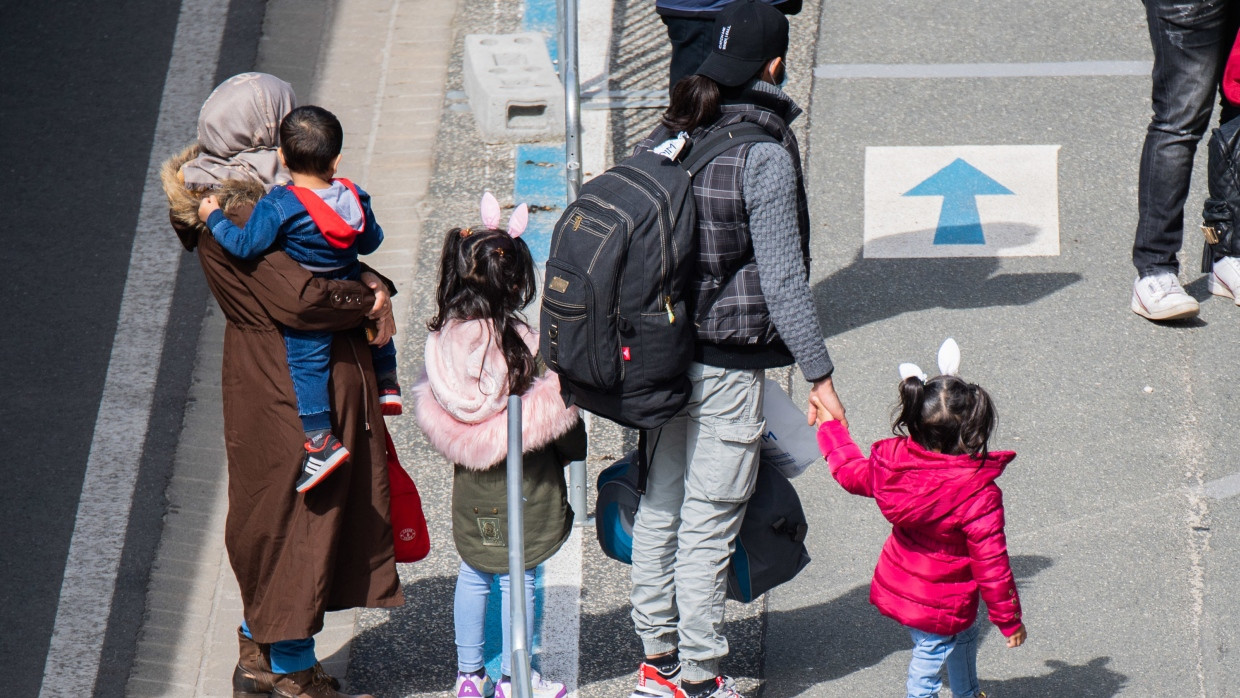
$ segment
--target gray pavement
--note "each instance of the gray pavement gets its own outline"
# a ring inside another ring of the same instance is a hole
[[[1148,77],[880,80],[810,79],[814,64],[1105,61],[1150,60],[1141,7],[1121,0],[915,4],[886,0],[862,4],[824,1],[793,19],[790,90],[810,112],[798,127],[807,153],[814,235],[812,282],[855,437],[862,444],[887,435],[899,361],[930,364],[939,341],[953,335],[964,349],[963,372],[995,395],[1002,421],[996,445],[1021,454],[1004,478],[1009,540],[1031,634],[1027,646],[1008,651],[992,627],[985,631],[978,661],[984,689],[996,696],[1231,695],[1239,677],[1230,655],[1238,639],[1231,591],[1240,580],[1237,501],[1204,499],[1201,484],[1236,473],[1230,404],[1233,380],[1220,360],[1238,340],[1232,303],[1208,299],[1199,322],[1154,326],[1127,311],[1138,149],[1148,116]],[[477,193],[488,188],[511,204],[513,149],[479,143],[470,114],[459,109],[461,41],[465,33],[518,31],[521,6],[484,0],[268,0],[257,67],[288,77],[302,98],[336,110],[347,128],[344,170],[370,190],[389,239],[373,262],[399,282],[401,373],[408,385],[418,375],[440,241],[446,229],[475,220]],[[848,496],[817,465],[796,482],[811,519],[811,565],[793,582],[750,605],[729,605],[731,656],[725,665],[752,696],[898,695],[908,657],[909,637],[867,604],[868,581],[887,526],[870,501]],[[223,465],[218,386],[220,316],[210,301],[202,327],[142,624],[126,695],[227,696],[239,602],[222,547]],[[1059,144],[1061,251],[1059,257],[879,260],[862,258],[864,148],[872,145]],[[418,482],[434,539],[430,559],[400,568],[408,603],[398,610],[334,614],[320,639],[320,656],[353,687],[382,697],[445,695],[455,670],[451,601],[457,560],[448,530],[449,470],[407,416],[390,421],[404,463]],[[627,616],[627,568],[603,558],[587,528],[583,531],[578,696],[627,696],[639,648]],[[656,89],[664,86],[662,25],[639,0],[614,0],[609,88]],[[608,119],[613,158],[624,153],[658,116],[654,110],[618,110]],[[633,445],[632,436],[597,419],[592,426],[591,477]],[[1201,176],[1189,204],[1190,230],[1202,196]],[[1194,269],[1198,239],[1190,233],[1186,268]],[[1190,290],[1204,299],[1204,284],[1189,272]]]
[[[931,363],[939,341],[953,335],[964,349],[963,374],[993,392],[1000,414],[999,446],[1021,454],[1003,478],[1010,546],[1031,638],[1024,647],[1009,651],[991,626],[978,656],[983,688],[997,696],[1232,695],[1238,671],[1229,656],[1234,642],[1234,599],[1236,500],[1206,501],[1194,488],[1236,471],[1232,372],[1214,357],[1237,342],[1237,308],[1228,300],[1204,300],[1200,322],[1153,325],[1126,310],[1134,272],[1128,260],[1136,214],[1136,163],[1149,112],[1149,78],[1138,76],[994,79],[818,80],[815,85],[810,170],[815,241],[815,288],[854,435],[862,444],[888,435],[899,360]],[[956,144],[1059,144],[1061,252],[1059,257],[882,260],[862,259],[864,147]],[[845,495],[819,467],[797,483],[810,512],[813,565],[794,583],[773,591],[768,624],[766,697],[895,694],[902,684],[910,640],[894,622],[881,618],[866,600],[866,583],[888,527],[870,501]],[[924,5],[880,1],[863,8],[826,2],[817,50],[819,64],[887,63],[904,64],[1151,60],[1141,5],[1133,2],[967,3]],[[1196,267],[1203,166],[1189,204],[1184,278],[1198,298],[1206,298]]]

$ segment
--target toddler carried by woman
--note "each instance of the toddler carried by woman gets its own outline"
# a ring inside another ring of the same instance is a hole
[[[930,379],[914,364],[901,364],[900,404],[892,429],[898,436],[873,443],[870,458],[864,458],[843,424],[830,420],[828,412],[820,407],[817,414],[829,418],[819,424],[818,441],[834,478],[851,493],[875,498],[884,516],[892,523],[892,532],[880,555],[871,584],[870,601],[884,614],[907,626],[914,644],[907,680],[907,698],[937,697],[944,664],[954,698],[981,698],[976,669],[978,593],[986,600],[990,620],[1001,630],[1011,648],[1025,641],[1019,598],[1007,555],[1002,494],[995,481],[1016,455],[1012,451],[987,452],[988,442],[997,418],[987,391],[958,377],[960,348],[949,338],[939,351],[940,376]]]
[[[565,408],[555,373],[542,374],[536,361],[538,336],[523,321],[520,312],[531,303],[537,290],[531,252],[520,237],[529,218],[524,203],[512,214],[506,231],[500,229],[500,205],[488,192],[482,202],[483,229],[457,228],[448,232],[441,259],[436,314],[428,324],[424,374],[412,390],[416,418],[432,446],[454,463],[452,509],[454,542],[461,557],[454,607],[458,668],[456,695],[460,698],[511,698],[506,462],[507,448],[507,401],[510,394],[522,396],[524,528],[527,647],[532,647],[535,568],[558,550],[570,532],[574,514],[568,504],[564,465],[586,457],[586,436],[576,408]],[[498,575],[502,598],[503,652],[498,686],[487,676],[484,664],[484,620],[492,579]],[[536,671],[532,673],[535,698],[564,698],[565,684],[544,680]]]

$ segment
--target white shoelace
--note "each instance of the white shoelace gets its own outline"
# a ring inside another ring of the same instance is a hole
[[[1147,278],[1154,293],[1155,300],[1161,299],[1172,293],[1184,293],[1175,276],[1170,274],[1159,274]]]

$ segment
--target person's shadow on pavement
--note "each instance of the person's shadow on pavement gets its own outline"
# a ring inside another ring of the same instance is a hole
[[[1001,258],[991,257],[900,258],[863,258],[860,248],[852,262],[813,286],[824,336],[834,336],[855,328],[910,312],[934,308],[961,309],[1029,305],[1083,279],[1080,274],[1065,272],[997,273]],[[1025,224],[1005,223],[1000,225],[1018,240],[1028,239],[1037,233],[1037,228]],[[894,237],[909,240],[934,234],[932,230],[906,233]],[[887,242],[889,248],[901,248],[900,240]]]
[[[983,687],[997,696],[1016,698],[1067,695],[1082,698],[1108,698],[1119,694],[1126,686],[1129,677],[1106,667],[1112,658],[1103,656],[1095,658],[1081,665],[1055,660],[1048,660],[1044,663],[1052,670],[1050,674],[997,681],[981,680]]]
[[[768,684],[763,695],[769,698],[787,698],[800,695],[820,684],[838,679],[882,662],[889,654],[910,652],[912,643],[907,629],[897,622],[882,615],[869,603],[869,583],[855,587],[832,601],[796,610],[775,612],[767,627],[778,627],[780,632],[799,638],[799,643],[808,647],[803,656],[819,658],[814,664],[797,673],[795,679],[781,685],[778,691]],[[1031,586],[1033,577],[1053,564],[1051,558],[1035,555],[1024,555],[1011,557],[1013,572],[1021,588]],[[993,628],[982,609],[977,621],[980,625],[979,643]],[[1010,696],[1040,696],[1046,693],[1018,693],[1004,689],[995,695]]]

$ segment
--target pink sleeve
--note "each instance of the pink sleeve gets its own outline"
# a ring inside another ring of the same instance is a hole
[[[1002,494],[997,485],[991,484],[974,498],[966,517],[968,521],[963,528],[967,541],[973,574],[981,594],[987,605],[990,620],[997,626],[1005,637],[1013,634],[1022,624],[1021,606],[1007,551]]]
[[[1240,105],[1240,40],[1231,49],[1225,64],[1222,80],[1222,90],[1225,100],[1233,105]]]
[[[852,494],[873,497],[870,461],[864,457],[844,426],[839,421],[831,420],[823,423],[819,428],[817,436],[819,447],[827,461],[832,475],[843,488]]]

